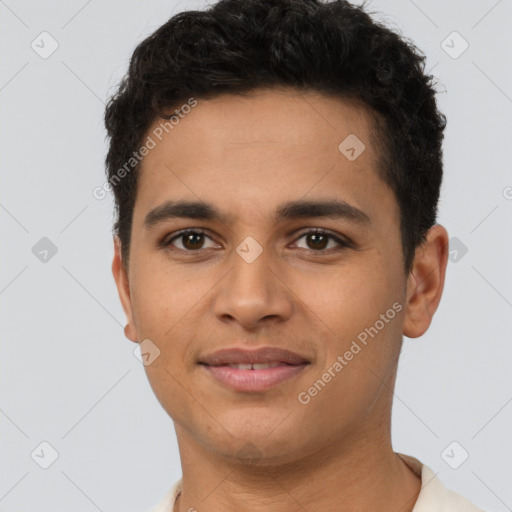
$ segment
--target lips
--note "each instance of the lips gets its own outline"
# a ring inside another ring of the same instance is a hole
[[[211,377],[225,386],[240,392],[258,392],[265,391],[300,374],[311,363],[307,359],[293,352],[273,347],[264,347],[252,350],[237,348],[220,350],[203,357],[199,362]]]
[[[291,351],[274,347],[262,347],[262,348],[248,350],[250,349],[235,348],[219,350],[201,358],[200,364],[205,364],[210,366],[254,364],[277,363],[283,363],[291,365],[298,365],[310,362],[307,359]]]
[[[288,363],[273,361],[274,362],[263,363],[231,364],[225,365],[229,367],[240,370],[260,370],[277,367],[278,366],[288,365]]]

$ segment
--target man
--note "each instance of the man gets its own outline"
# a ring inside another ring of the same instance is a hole
[[[140,344],[150,385],[175,424],[183,475],[154,511],[310,511],[369,510],[410,512],[479,510],[464,498],[445,488],[431,470],[413,457],[395,453],[390,442],[392,398],[403,335],[416,339],[428,329],[443,292],[448,250],[448,232],[435,221],[442,176],[442,143],[445,118],[437,109],[432,77],[424,75],[424,59],[413,45],[371,19],[362,9],[343,1],[293,0],[221,0],[207,10],[178,13],[135,49],[127,75],[108,105],[105,117],[110,143],[106,164],[116,203],[113,273],[127,318],[126,337]]]

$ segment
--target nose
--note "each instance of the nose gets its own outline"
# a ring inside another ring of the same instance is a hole
[[[264,323],[286,321],[290,316],[293,309],[292,298],[293,294],[287,286],[285,276],[279,270],[279,266],[271,257],[268,251],[264,251],[252,262],[247,261],[234,251],[231,260],[231,270],[219,285],[219,291],[214,303],[214,313],[222,322],[238,322],[245,330],[254,330]]]

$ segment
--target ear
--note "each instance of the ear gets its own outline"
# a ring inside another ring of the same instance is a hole
[[[421,246],[417,247],[412,268],[407,281],[407,295],[403,334],[410,338],[415,338],[424,334],[430,325],[434,314],[439,304],[443,292],[449,248],[449,239],[447,231],[443,226],[436,224],[428,231],[425,242]]]
[[[112,264],[112,272],[117,288],[120,300],[127,319],[127,324],[124,331],[127,338],[134,342],[138,342],[133,317],[131,303],[129,283],[127,269],[125,269],[122,259],[121,242],[118,236],[114,236],[114,256]]]

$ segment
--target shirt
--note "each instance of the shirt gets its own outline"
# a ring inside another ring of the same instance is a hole
[[[408,466],[421,480],[421,489],[412,512],[485,512],[473,504],[467,499],[454,491],[445,487],[441,481],[429,467],[423,464],[417,459],[411,456],[397,453]],[[182,479],[178,479],[172,486],[161,502],[155,507],[147,512],[172,512],[175,501],[181,491],[181,485]]]

